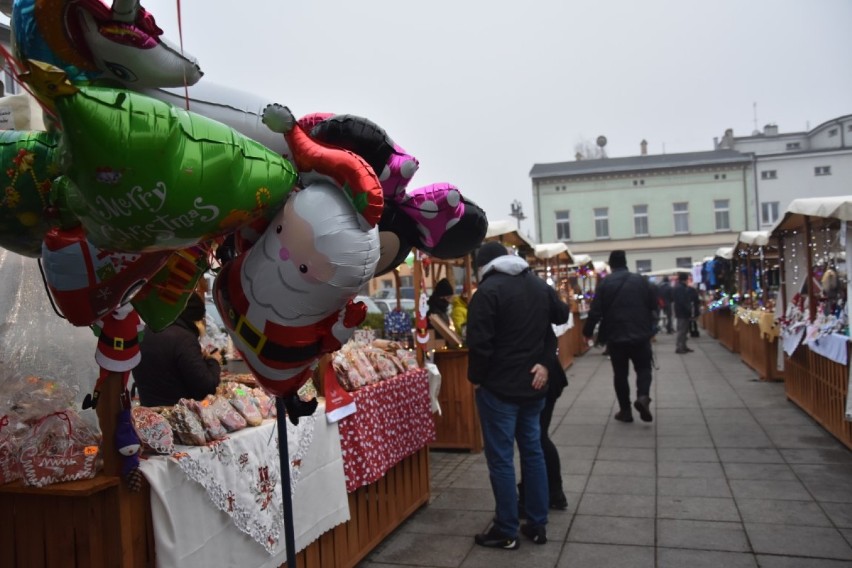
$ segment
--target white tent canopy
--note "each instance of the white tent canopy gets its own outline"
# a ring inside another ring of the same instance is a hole
[[[755,246],[766,246],[769,242],[769,231],[744,231],[739,234],[738,243]]]
[[[549,259],[558,256],[563,253],[567,253],[568,256],[571,257],[570,251],[565,243],[558,242],[556,243],[546,243],[536,244],[534,247],[534,253],[537,258],[544,259]]]
[[[512,244],[516,244],[512,241],[516,239],[521,243],[525,244],[531,248],[534,248],[534,243],[528,238],[517,230],[517,222],[512,220],[498,220],[489,222],[485,237],[485,240],[507,240]],[[503,239],[504,235],[508,239]]]
[[[852,195],[845,196],[804,198],[793,200],[787,208],[787,213],[837,219],[847,221],[852,221]]]
[[[725,259],[729,260],[733,258],[733,247],[720,247],[716,252],[716,256]]]
[[[673,275],[677,273],[692,273],[692,269],[688,268],[682,268],[674,267],[676,268],[661,269],[648,272],[642,273],[643,276],[662,276]]]

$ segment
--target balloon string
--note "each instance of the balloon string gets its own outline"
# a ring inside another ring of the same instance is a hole
[[[184,55],[183,33],[182,28],[182,13],[181,2],[180,0],[176,0],[177,17],[179,40],[181,52],[181,55]],[[186,73],[184,73],[185,106],[187,111],[190,110],[190,106],[188,88],[188,84],[186,78]]]

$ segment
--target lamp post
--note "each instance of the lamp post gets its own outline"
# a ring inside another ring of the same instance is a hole
[[[522,209],[522,205],[519,200],[514,200],[511,205],[511,211],[510,216],[517,218],[518,230],[520,233],[520,225],[522,220],[527,219]]]

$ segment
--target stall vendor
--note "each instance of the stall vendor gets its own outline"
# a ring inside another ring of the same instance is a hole
[[[427,302],[428,309],[427,318],[434,314],[440,317],[449,327],[450,319],[449,313],[450,301],[453,296],[453,288],[448,279],[444,278],[437,282],[433,291]]]
[[[191,294],[184,310],[175,322],[159,333],[146,328],[144,338],[140,345],[141,351],[141,361],[132,372],[138,389],[141,405],[146,406],[172,406],[182,398],[201,400],[206,396],[215,392],[220,380],[222,360],[221,353],[217,351],[203,352],[199,340],[198,322],[204,321],[206,311],[204,301],[196,294]]]

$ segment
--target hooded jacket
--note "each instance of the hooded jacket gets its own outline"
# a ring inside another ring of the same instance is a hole
[[[468,307],[467,340],[469,351],[468,378],[471,383],[485,388],[506,401],[519,403],[540,398],[547,394],[548,389],[536,390],[532,388],[531,368],[536,364],[548,365],[553,356],[549,351],[551,324],[563,324],[569,319],[570,309],[544,281],[530,271],[527,263],[518,256],[504,255],[496,258],[480,269],[480,284]]]

